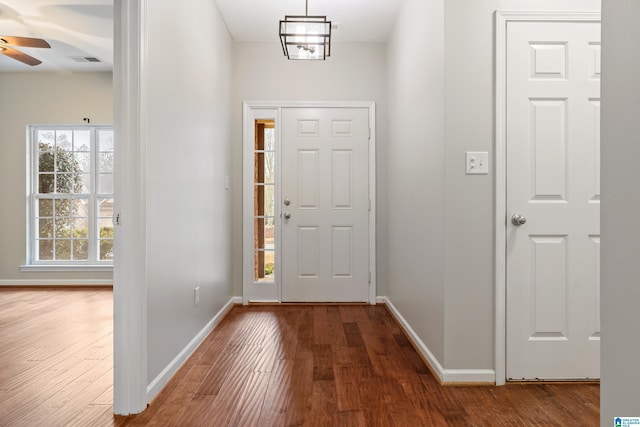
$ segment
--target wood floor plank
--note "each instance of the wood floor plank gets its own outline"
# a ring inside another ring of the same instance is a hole
[[[230,420],[229,425],[240,426],[251,426],[258,425],[267,388],[270,375],[270,372],[256,371],[249,375],[245,382],[244,387],[240,395],[234,412]]]

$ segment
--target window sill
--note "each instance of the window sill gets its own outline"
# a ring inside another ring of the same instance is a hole
[[[25,272],[32,272],[36,271],[43,272],[113,272],[113,265],[77,265],[72,264],[66,265],[52,265],[40,264],[38,265],[24,265],[20,266],[20,271]]]

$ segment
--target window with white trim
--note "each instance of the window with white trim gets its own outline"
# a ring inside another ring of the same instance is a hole
[[[113,175],[114,141],[113,128],[109,126],[29,126],[29,156],[30,166],[29,200],[28,265],[59,265],[63,266],[86,265],[113,265]]]

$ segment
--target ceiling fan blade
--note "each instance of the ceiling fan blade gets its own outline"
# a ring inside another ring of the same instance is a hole
[[[37,38],[24,37],[8,36],[0,36],[0,41],[10,45],[25,47],[36,48],[49,48],[51,47],[49,43],[43,39]]]
[[[29,55],[23,53],[17,50],[11,48],[7,46],[0,46],[0,53],[10,57],[16,60],[31,66],[36,66],[43,62]]]

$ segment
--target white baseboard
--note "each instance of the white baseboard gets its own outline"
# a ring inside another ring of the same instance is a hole
[[[467,384],[495,384],[495,371],[490,369],[445,369],[443,383],[444,385]]]
[[[242,303],[242,297],[232,297],[222,308],[185,347],[160,373],[147,387],[147,402],[150,402],[160,391],[193,353],[207,336],[220,322],[229,311],[236,305]]]
[[[490,369],[445,369],[416,333],[398,310],[388,298],[380,295],[377,299],[378,303],[383,303],[387,306],[394,317],[404,330],[413,343],[415,347],[421,354],[425,360],[430,366],[432,371],[436,374],[442,384],[452,384],[460,383],[469,384],[474,383],[495,384],[495,371]]]
[[[85,286],[113,286],[113,279],[100,279],[96,280],[84,279],[75,279],[71,280],[65,279],[47,280],[19,279],[14,280],[0,280],[0,287],[5,286],[35,287],[42,286],[78,287]]]

